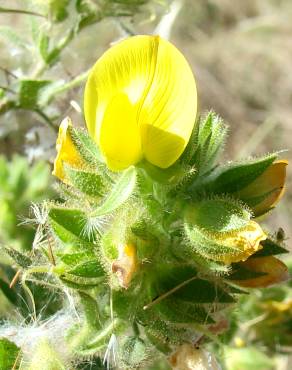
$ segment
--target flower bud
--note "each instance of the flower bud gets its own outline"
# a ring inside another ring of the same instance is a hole
[[[82,167],[83,161],[79,153],[77,148],[72,139],[70,132],[70,127],[72,127],[72,123],[70,118],[66,117],[61,123],[59,129],[58,137],[56,143],[57,155],[54,162],[54,168],[52,174],[57,177],[65,183],[69,184],[70,182],[66,176],[64,168],[64,164],[67,164],[72,167],[78,169]]]
[[[280,160],[276,161],[263,172],[258,178],[245,188],[235,194],[248,203],[252,209],[255,216],[259,216],[267,212],[276,205],[284,194],[285,188],[286,172],[286,168],[288,164],[288,160]]]
[[[258,288],[265,287],[285,281],[289,278],[289,275],[287,267],[283,262],[276,258],[272,256],[268,256],[266,257],[250,258],[244,262],[241,262],[240,265],[246,269],[254,272],[265,273],[265,275],[260,276],[253,278],[242,280],[233,280],[234,283],[243,287],[252,288]]]
[[[119,248],[119,256],[117,260],[112,263],[112,272],[117,274],[118,279],[120,284],[123,288],[127,289],[137,268],[137,261],[136,248],[133,244],[129,243]]]

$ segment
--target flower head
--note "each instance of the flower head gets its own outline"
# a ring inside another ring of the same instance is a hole
[[[195,81],[191,70],[183,55],[169,42],[157,36],[134,36],[115,45],[101,56],[94,66],[89,76],[86,86],[84,103],[86,123],[90,134],[100,147],[109,168],[113,170],[122,170],[137,163],[144,158],[153,164],[161,168],[166,168],[170,166],[180,157],[188,142],[195,122],[197,97]]]

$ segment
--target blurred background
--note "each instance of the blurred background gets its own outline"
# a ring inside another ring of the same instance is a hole
[[[55,153],[55,140],[59,124],[66,115],[71,116],[75,124],[83,127],[82,100],[84,85],[88,71],[99,56],[113,43],[126,36],[144,33],[158,33],[172,41],[184,54],[192,66],[197,81],[200,113],[213,108],[229,125],[230,130],[227,148],[222,161],[258,155],[284,149],[281,158],[291,159],[292,121],[292,1],[285,0],[91,0],[0,0],[0,244],[14,246],[20,249],[30,249],[34,234],[33,229],[21,224],[21,219],[28,216],[30,204],[54,196],[50,172]],[[234,336],[226,364],[227,368],[232,370],[259,369],[292,369],[291,359],[283,354],[290,352],[292,345],[292,311],[291,294],[291,282],[285,286],[269,290],[256,292],[243,302],[237,313],[242,319],[251,321],[251,326],[245,325],[241,330],[247,334],[244,339]],[[290,167],[288,174],[286,194],[271,216],[264,220],[266,227],[273,231],[283,228],[287,239],[292,233],[292,193],[291,188],[292,172]],[[11,316],[11,305],[15,303],[7,288],[14,272],[8,261],[0,258],[0,286],[3,296],[0,303],[0,315],[4,318]],[[266,306],[271,301],[287,304],[283,306]],[[230,361],[235,357],[244,359],[240,364]],[[265,322],[271,317],[278,318],[275,323]],[[251,358],[259,358],[256,364],[247,361]],[[272,343],[267,343],[267,337],[273,337]],[[278,355],[269,359],[270,353]],[[253,344],[252,350],[246,340]],[[265,305],[257,306],[259,301]]]

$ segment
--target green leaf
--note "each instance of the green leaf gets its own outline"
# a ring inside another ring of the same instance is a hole
[[[105,276],[105,272],[103,268],[97,259],[95,260],[87,261],[79,264],[72,269],[67,271],[67,273],[77,276],[84,277],[92,278]]]
[[[74,266],[80,264],[81,261],[84,262],[90,257],[92,257],[95,255],[92,253],[89,252],[91,251],[85,251],[87,252],[71,253],[65,253],[67,252],[57,254],[61,261],[68,265],[73,267]]]
[[[152,297],[160,296],[170,291],[176,287],[180,288],[176,290],[169,296],[174,300],[188,302],[195,304],[213,303],[214,301],[222,303],[229,303],[234,302],[234,299],[217,285],[207,280],[201,279],[197,277],[197,271],[193,266],[187,265],[170,266],[169,264],[161,264],[159,267],[159,273],[157,276],[157,280],[154,281],[152,287]]]
[[[11,370],[13,367],[17,358],[18,354],[20,350],[14,343],[4,338],[0,338],[0,370]]]
[[[64,165],[65,172],[73,186],[79,190],[83,193],[92,197],[100,198],[105,190],[103,178],[98,174],[94,172],[88,172],[75,169],[67,165]]]
[[[22,80],[20,81],[19,102],[20,107],[26,109],[38,109],[40,105],[39,102],[40,94],[41,96],[41,91],[51,83],[51,81],[47,80],[31,80],[27,79],[29,80]]]
[[[274,255],[289,253],[289,251],[280,245],[280,244],[269,238],[261,242],[261,244],[263,247],[263,249],[259,250],[259,251],[252,255],[252,258],[260,257],[264,257]]]
[[[67,243],[77,243],[81,247],[83,242],[85,248],[88,247],[88,244],[91,240],[89,236],[84,232],[84,228],[86,216],[84,212],[80,210],[76,209],[72,209],[59,207],[51,207],[49,213],[49,217],[50,223],[54,232],[62,242]]]
[[[207,232],[228,232],[239,229],[247,225],[252,215],[238,203],[236,201],[225,198],[216,198],[214,199],[206,199],[200,202],[188,206],[185,213],[185,221],[196,227],[209,231]]]
[[[231,194],[236,192],[244,188],[251,183],[258,177],[274,162],[277,157],[276,153],[259,158],[247,161],[244,161],[240,163],[234,163],[224,166],[213,173],[211,179],[209,179],[207,184],[205,184],[205,191],[210,193],[217,194]]]
[[[61,22],[65,20],[68,16],[67,6],[68,6],[70,1],[68,0],[50,0],[49,5],[49,9],[51,17],[54,22]]]
[[[9,287],[9,283],[8,285],[4,280],[0,278],[0,288],[6,297],[11,303],[15,305],[16,304],[18,300],[17,295],[14,290]]]
[[[102,205],[93,212],[91,216],[96,217],[108,214],[114,211],[127,201],[133,193],[136,183],[136,171],[134,167],[131,167],[124,171],[115,184],[109,195],[105,200]]]
[[[27,268],[32,265],[32,260],[24,254],[12,248],[6,247],[2,247],[6,254],[10,256],[20,267]]]

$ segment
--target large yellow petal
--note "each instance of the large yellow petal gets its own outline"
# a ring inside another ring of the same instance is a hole
[[[101,147],[103,153],[107,157],[107,162],[112,169],[124,169],[127,161],[122,158],[118,149],[114,154],[112,143],[105,142],[110,139],[110,131],[114,133],[115,137],[125,129],[123,137],[129,151],[129,164],[133,164],[137,147],[142,143],[142,151],[145,157],[153,164],[163,168],[168,167],[178,159],[187,144],[194,124],[196,113],[196,86],[190,67],[183,56],[173,45],[157,36],[135,36],[120,42],[103,54],[92,69],[86,85],[84,106],[86,123],[90,134]],[[141,138],[138,143],[134,143],[132,133],[126,138],[126,132],[135,132],[130,127],[134,128],[134,124],[128,124],[130,104],[131,106],[131,120],[135,115],[137,127],[139,127]],[[119,102],[121,94],[125,94],[128,98],[127,109],[123,110]],[[109,109],[119,112],[119,116],[113,113],[109,113]],[[110,125],[110,130],[105,125]]]
[[[180,156],[184,150],[189,140],[195,121],[197,106],[197,94],[195,81],[191,69],[183,55],[176,48],[176,47],[164,39],[158,38],[158,48],[156,62],[155,73],[139,114],[139,122],[142,132],[142,146],[145,157],[149,162],[162,168],[166,168],[173,164]]]
[[[117,94],[125,93],[128,97],[130,102],[135,108],[137,112],[144,99],[145,91],[148,91],[150,85],[155,71],[155,64],[158,45],[157,37],[149,36],[135,36],[122,41],[115,45],[104,53],[98,60],[92,69],[86,85],[84,100],[85,117],[87,126],[90,133],[99,145],[101,127],[104,122],[104,116],[107,109],[108,105]],[[121,124],[118,121],[117,125]]]
[[[141,144],[139,128],[137,124],[135,110],[128,98],[127,94],[120,93],[115,96],[108,105],[103,118],[103,122],[100,129],[100,148],[107,161],[107,166],[114,171],[122,170],[140,161],[142,157]]]

